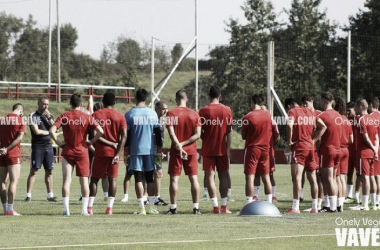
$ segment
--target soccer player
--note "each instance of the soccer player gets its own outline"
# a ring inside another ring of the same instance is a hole
[[[125,152],[129,153],[129,163],[128,170],[133,172],[135,179],[135,188],[140,210],[136,214],[144,215],[149,214],[154,214],[158,213],[154,206],[155,199],[154,194],[154,180],[155,158],[155,144],[157,148],[157,152],[161,158],[162,146],[162,141],[158,118],[156,112],[146,106],[146,101],[149,93],[144,89],[140,89],[136,91],[135,100],[136,106],[125,114],[125,117],[127,124],[128,133]],[[149,210],[145,210],[143,194],[144,194],[143,179],[144,176],[147,183],[147,189],[149,205]]]
[[[252,96],[251,103],[251,112],[244,116],[242,120],[242,138],[245,142],[244,172],[246,179],[245,191],[246,195],[246,204],[252,202],[254,190],[254,178],[256,173],[260,175],[264,184],[264,189],[267,201],[272,203],[272,188],[269,175],[270,171],[269,155],[271,131],[271,117],[269,112],[262,110],[261,106],[265,103],[265,96],[261,94],[256,94]]]
[[[49,131],[51,136],[58,146],[62,148],[62,170],[63,176],[62,197],[64,209],[63,216],[70,216],[69,203],[70,189],[73,169],[75,166],[76,172],[76,176],[78,176],[80,181],[82,198],[82,215],[87,216],[89,215],[87,210],[89,198],[89,190],[88,177],[90,176],[89,165],[88,147],[94,144],[103,134],[103,130],[95,120],[89,115],[81,111],[82,104],[83,106],[81,95],[73,94],[70,99],[71,110],[60,115],[52,126]],[[89,128],[95,130],[96,134],[90,141],[86,140],[87,132]],[[64,142],[62,142],[57,138],[56,131],[62,126],[63,132]]]
[[[201,132],[202,146],[203,168],[205,175],[205,179],[213,209],[211,213],[216,214],[231,214],[227,207],[228,181],[229,163],[231,139],[231,127],[233,116],[230,108],[220,103],[221,93],[219,88],[213,85],[210,89],[208,94],[210,101],[209,105],[200,109],[199,114],[202,127]],[[215,183],[215,169],[218,173],[219,183],[219,189],[221,197],[221,208],[219,209],[216,186]]]
[[[116,192],[116,179],[118,175],[118,170],[120,153],[126,142],[127,131],[127,127],[125,119],[123,115],[115,110],[114,107],[116,100],[114,93],[105,93],[102,100],[104,108],[97,111],[93,114],[93,116],[103,129],[104,133],[102,137],[96,142],[94,158],[92,164],[92,171],[90,186],[90,194],[88,208],[88,214],[94,214],[92,209],[97,191],[97,186],[99,179],[102,179],[106,176],[108,176],[109,189],[108,190],[108,205],[105,214],[109,215],[113,215],[113,208]],[[115,143],[117,143],[117,149],[114,148]]]
[[[301,189],[302,176],[305,169],[311,188],[312,206],[311,213],[318,213],[317,205],[318,187],[316,177],[316,171],[317,165],[314,156],[314,145],[316,141],[320,139],[326,128],[323,122],[316,118],[310,109],[299,106],[293,98],[287,98],[285,101],[285,106],[288,111],[289,121],[287,127],[287,135],[288,145],[292,152],[291,171],[293,187],[293,202],[292,207],[285,213],[294,214],[300,214],[299,206]],[[317,128],[314,138],[312,136],[315,125]]]
[[[172,143],[170,150],[170,156],[168,173],[170,176],[170,208],[167,212],[167,214],[177,214],[177,197],[179,189],[178,185],[179,177],[183,167],[185,173],[188,177],[191,184],[191,189],[193,205],[193,214],[200,214],[199,205],[199,194],[200,188],[197,177],[198,173],[197,150],[196,141],[200,138],[201,132],[201,127],[198,113],[186,107],[188,100],[186,92],[182,90],[176,92],[175,100],[176,98],[177,107],[171,110],[167,114],[167,127]]]
[[[375,177],[377,188],[377,190],[373,190],[376,192],[370,194],[371,198],[371,202],[376,205],[377,208],[379,208],[380,196],[380,161],[375,161],[374,164]],[[379,137],[380,135],[380,124],[379,126],[380,120],[379,103],[379,99],[376,97],[369,99],[369,110],[371,113],[371,115],[375,117],[375,118],[378,122],[377,130]],[[380,146],[379,149],[378,147],[380,154]]]
[[[359,161],[356,166],[358,168],[356,169],[360,176],[359,177],[362,183],[362,210],[370,210],[368,203],[369,195],[370,193],[374,194],[376,192],[377,188],[375,177],[374,161],[378,161],[378,150],[379,144],[378,127],[379,125],[377,120],[374,115],[370,115],[367,113],[368,105],[367,101],[365,99],[361,99],[356,102],[356,113],[362,116],[358,122],[359,129],[359,133],[357,136],[357,161]],[[377,210],[375,203],[370,209]]]
[[[322,137],[321,141],[320,152],[320,164],[321,168],[320,171],[322,175],[322,181],[325,183],[326,191],[328,195],[330,208],[321,210],[321,212],[337,212],[337,200],[338,190],[336,178],[336,171],[339,164],[340,150],[340,145],[341,131],[340,127],[336,121],[341,120],[341,115],[336,111],[332,107],[334,100],[333,96],[330,92],[326,92],[321,95],[321,101],[320,99],[321,106],[324,111],[318,117],[326,124],[326,130]]]
[[[345,199],[346,193],[346,185],[345,176],[348,172],[349,154],[349,148],[348,150],[349,144],[353,144],[353,135],[351,123],[345,115],[346,113],[346,102],[340,97],[335,98],[335,105],[334,109],[341,115],[341,119],[337,120],[338,123],[341,127],[342,134],[340,140],[341,144],[340,157],[339,170],[338,168],[339,175],[337,175],[339,188],[338,204],[337,207],[338,212],[343,212],[343,204]]]
[[[155,172],[154,176],[155,186],[155,193],[154,191],[155,198],[155,202],[154,204],[158,206],[165,206],[169,205],[160,197],[161,183],[161,181],[163,176],[162,163],[160,164],[155,164]],[[160,132],[162,140],[164,140],[165,124],[165,120],[168,109],[166,102],[162,101],[160,101],[155,104],[155,110],[157,114],[160,121]]]
[[[23,104],[18,103],[13,106],[11,113],[3,117],[0,122],[0,142],[1,146],[0,151],[0,170],[1,190],[0,195],[4,211],[4,215],[17,216],[21,215],[14,210],[14,200],[16,195],[17,187],[20,175],[21,163],[21,148],[20,144],[26,131],[26,127],[22,119],[23,111]],[[8,174],[9,176],[9,186],[7,191],[7,187]]]
[[[31,131],[32,141],[32,148],[31,157],[30,172],[27,181],[27,195],[25,199],[27,202],[31,201],[33,187],[35,182],[36,174],[43,164],[45,171],[45,182],[47,190],[47,200],[53,202],[57,201],[56,197],[54,197],[53,188],[53,177],[52,173],[54,166],[54,154],[50,136],[48,131],[54,122],[54,118],[52,114],[48,111],[49,103],[48,98],[44,97],[40,97],[38,100],[38,109],[30,115],[29,120],[29,126]]]

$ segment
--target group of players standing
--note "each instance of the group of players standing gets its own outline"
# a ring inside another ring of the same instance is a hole
[[[143,89],[136,90],[135,98],[136,106],[129,111],[124,116],[114,109],[116,101],[114,93],[105,93],[102,100],[104,108],[95,112],[92,116],[81,111],[82,102],[81,95],[73,94],[70,100],[71,110],[62,114],[55,120],[48,110],[49,100],[41,97],[38,101],[38,110],[30,116],[29,121],[32,137],[31,171],[28,180],[28,192],[27,199],[30,201],[35,175],[42,164],[45,169],[45,179],[49,201],[56,201],[52,189],[53,153],[51,139],[62,149],[62,170],[63,176],[62,197],[64,209],[63,215],[70,215],[69,202],[71,180],[74,167],[80,180],[82,199],[82,215],[91,215],[99,179],[109,178],[107,214],[113,214],[113,208],[116,192],[116,181],[121,152],[124,147],[124,156],[127,167],[127,175],[134,175],[136,193],[140,209],[136,214],[158,214],[154,205],[162,201],[157,194],[157,177],[163,176],[161,163],[164,125],[167,129],[172,143],[170,150],[168,173],[170,177],[170,208],[165,214],[176,214],[179,188],[179,177],[183,168],[190,181],[194,214],[200,214],[199,205],[200,188],[198,178],[197,139],[202,138],[202,155],[205,185],[211,198],[212,213],[232,213],[227,209],[228,192],[230,183],[229,176],[231,133],[233,118],[230,108],[220,103],[221,93],[218,87],[212,86],[209,91],[210,103],[198,113],[186,107],[188,100],[186,93],[182,90],[178,91],[175,97],[177,106],[166,113],[167,105],[160,101],[157,106],[165,119],[159,119],[156,112],[146,106],[148,92]],[[345,102],[342,98],[334,98],[330,92],[321,95],[321,112],[314,109],[312,96],[308,94],[303,97],[301,106],[292,98],[285,99],[285,106],[289,113],[287,132],[288,145],[292,151],[291,168],[293,187],[293,206],[285,213],[300,213],[299,204],[303,173],[305,172],[311,185],[312,213],[342,211],[346,193],[345,184],[345,175],[349,174],[348,197],[352,197],[353,167],[355,167],[358,175],[356,198],[361,183],[363,188],[362,204],[357,209],[369,210],[368,199],[371,192],[372,209],[377,209],[380,197],[380,167],[378,161],[380,123],[379,102],[375,97],[368,104],[364,99],[357,101],[354,108],[357,115],[352,113],[353,106],[349,106],[350,120],[346,117],[347,113]],[[255,190],[258,176],[262,178],[267,202],[271,202],[277,199],[271,194],[275,186],[273,178],[274,166],[274,145],[279,139],[278,130],[265,106],[265,96],[256,93],[251,99],[251,111],[241,119],[242,138],[245,142],[244,166],[246,203],[256,200]],[[23,107],[20,103],[14,105],[12,113],[2,117],[0,124],[0,161],[1,199],[5,215],[20,215],[13,208],[13,204],[21,168],[21,154],[20,143],[26,130],[25,123],[22,119]],[[215,171],[218,172],[221,206],[219,208],[215,183]],[[145,209],[143,182],[146,182],[149,208]],[[88,149],[95,145],[94,157],[90,165]],[[62,126],[64,142],[58,139],[58,131]],[[326,201],[322,210],[321,206],[323,193]],[[88,131],[94,132],[91,140],[87,137]],[[367,108],[373,113],[367,115]],[[7,191],[8,177],[10,183]]]

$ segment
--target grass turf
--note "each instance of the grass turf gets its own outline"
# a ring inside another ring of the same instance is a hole
[[[86,248],[95,249],[185,249],[189,248],[198,249],[287,249],[331,249],[336,247],[335,228],[335,219],[339,217],[346,219],[355,219],[368,218],[375,221],[378,217],[379,211],[350,211],[346,208],[343,213],[335,214],[312,214],[304,212],[299,215],[284,215],[280,217],[240,217],[235,214],[245,205],[244,187],[245,183],[242,165],[231,165],[232,195],[236,201],[228,204],[229,209],[234,213],[230,215],[210,215],[211,207],[210,201],[200,203],[201,215],[193,215],[189,181],[185,175],[181,176],[179,184],[178,215],[149,215],[145,216],[133,215],[133,212],[138,210],[138,206],[133,185],[130,190],[130,201],[126,203],[119,202],[123,196],[122,185],[124,173],[124,166],[120,164],[118,183],[118,190],[114,208],[114,215],[110,216],[103,215],[107,205],[103,200],[101,185],[94,205],[94,215],[89,217],[80,216],[81,204],[78,200],[80,192],[78,178],[74,176],[71,188],[70,204],[71,216],[65,217],[61,216],[63,208],[60,192],[62,182],[61,167],[58,163],[54,172],[54,193],[60,200],[56,203],[47,202],[45,185],[43,179],[43,170],[38,173],[31,202],[24,202],[26,191],[26,181],[29,169],[28,164],[23,164],[22,171],[14,208],[24,216],[18,217],[0,216],[1,244],[0,249],[10,247],[61,246],[76,245],[71,248],[83,248],[82,244],[95,244]],[[279,201],[276,205],[282,213],[290,207],[292,202],[290,170],[288,165],[278,165],[275,175],[277,186],[277,197]],[[169,177],[165,174],[162,181],[161,196],[165,201],[169,201]],[[305,190],[305,200],[301,205],[301,209],[311,208],[311,201],[307,184]],[[310,235],[316,237],[303,237],[283,238],[277,236],[296,236],[299,235]],[[157,207],[161,213],[165,212],[169,207]],[[203,174],[200,170],[199,180],[202,188]],[[260,190],[260,198],[264,199],[263,186]],[[164,164],[164,172],[168,166]],[[116,243],[123,243],[119,245],[111,245]],[[325,234],[331,235],[317,236]]]

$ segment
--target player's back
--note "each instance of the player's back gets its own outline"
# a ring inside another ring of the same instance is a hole
[[[195,128],[200,125],[199,117],[198,113],[186,107],[177,107],[168,111],[167,116],[168,126],[173,126],[175,135],[180,142],[184,141],[190,138],[194,133]],[[183,147],[184,150],[189,154],[197,154],[196,141],[190,144]],[[172,145],[173,150],[174,145]]]
[[[312,134],[314,129],[315,117],[314,113],[310,109],[298,106],[289,110],[289,119],[292,119],[294,123],[293,127],[292,142],[296,143],[292,146],[292,150],[314,150],[314,147],[312,139]]]
[[[345,115],[341,115],[342,119],[341,122],[342,120],[341,129],[342,127],[341,141],[340,139],[341,144],[341,148],[348,148],[349,146],[349,141],[350,135],[354,134],[353,133],[352,128],[350,121]]]
[[[372,144],[374,145],[375,141],[376,135],[378,135],[378,130],[379,122],[373,115],[367,114],[360,117],[359,122],[359,131],[357,137],[357,150],[360,155],[361,158],[373,158],[374,155],[370,147],[368,146],[363,137],[363,134],[367,134]]]
[[[227,151],[226,137],[230,130],[232,122],[232,112],[230,108],[222,104],[209,104],[209,105],[199,110],[200,122],[202,126],[203,133],[202,138],[202,155],[209,156],[217,156],[226,155]]]
[[[15,114],[11,113],[6,115],[1,119],[0,124],[0,137],[1,147],[7,147],[17,138],[18,134],[18,132],[26,132],[25,125],[22,118]],[[13,153],[20,154],[21,152],[21,148],[19,143],[17,146],[8,151],[8,155]]]
[[[153,132],[154,128],[159,127],[158,117],[155,111],[149,108],[144,106],[145,107],[133,107],[130,111],[126,113],[125,117],[127,124],[127,128],[131,135],[130,142],[130,155],[147,155],[154,154],[154,139]]]
[[[259,147],[266,150],[269,150],[269,146],[271,134],[272,127],[270,126],[272,125],[270,113],[264,110],[254,110],[243,117],[242,122],[242,133],[246,135],[246,139],[245,146],[246,148],[251,147]]]
[[[332,109],[328,109],[320,114],[319,117],[325,124],[327,128],[321,139],[321,150],[340,150],[340,140],[342,131],[337,121],[341,118],[341,115],[336,111]]]
[[[116,110],[111,108],[104,108],[95,112],[93,115],[95,121],[103,128],[104,134],[101,136],[105,139],[112,142],[117,143],[119,140],[120,131],[126,128],[126,121],[123,115]],[[96,146],[96,154],[98,155],[109,156],[113,157],[116,150],[112,147],[97,141]]]

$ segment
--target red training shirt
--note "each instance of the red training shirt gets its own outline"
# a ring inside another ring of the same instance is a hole
[[[341,119],[341,115],[336,111],[332,109],[328,109],[320,114],[319,117],[325,124],[327,128],[321,139],[321,143],[320,150],[321,154],[331,153],[331,152],[335,151],[336,154],[340,152],[340,141],[342,130],[341,132],[341,127],[339,124],[339,120]]]
[[[314,128],[315,121],[316,119],[314,113],[309,109],[301,106],[297,106],[289,110],[288,114],[289,120],[293,120],[294,124],[293,127],[292,142],[296,142],[291,146],[292,151],[301,150],[314,150],[314,145],[312,139],[312,135]]]
[[[246,134],[245,148],[252,147],[258,147],[264,150],[269,150],[272,127],[272,120],[269,112],[264,110],[254,110],[249,113],[242,118],[242,134]]]
[[[12,113],[11,113],[1,118],[0,124],[0,136],[1,148],[8,147],[17,137],[19,132],[26,132],[26,127],[24,122],[23,121],[22,117]],[[10,158],[17,158],[21,157],[21,148],[20,143],[7,152],[7,156]]]
[[[375,138],[378,133],[377,131],[379,126],[378,122],[379,122],[375,117],[369,114],[366,114],[359,119],[359,125],[360,133],[358,133],[357,140],[357,152],[359,157],[360,155],[360,158],[370,158],[370,159],[374,158],[374,153],[371,149],[365,142],[363,136],[363,134],[367,133],[369,138],[373,145],[374,145],[375,141]]]

